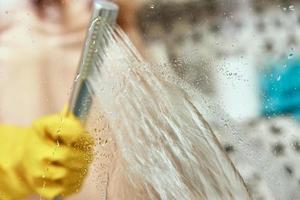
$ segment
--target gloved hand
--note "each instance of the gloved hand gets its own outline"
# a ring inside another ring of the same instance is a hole
[[[93,141],[90,135],[84,129],[79,121],[73,116],[64,117],[65,113],[42,118],[34,122],[30,128],[19,128],[8,126],[0,126],[0,199],[10,199],[17,200],[30,194],[36,193],[47,199],[52,199],[58,195],[64,196],[78,191],[87,172],[88,166],[92,159],[92,149]]]

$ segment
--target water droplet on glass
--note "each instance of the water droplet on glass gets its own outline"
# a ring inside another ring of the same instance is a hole
[[[280,81],[281,80],[281,76],[278,76],[277,79],[277,81]]]
[[[151,9],[155,9],[153,8],[155,7],[153,3],[150,7]]]
[[[289,8],[289,10],[294,11],[295,10],[295,6],[294,5],[290,5]]]
[[[292,53],[291,52],[288,56],[288,59],[291,59],[292,58],[294,54]]]
[[[75,81],[76,83],[80,77],[80,73],[79,72],[76,76]]]

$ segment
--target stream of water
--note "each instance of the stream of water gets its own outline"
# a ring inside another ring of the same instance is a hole
[[[213,199],[215,200],[250,199],[249,195],[243,181],[229,159],[225,154],[211,129],[199,111],[193,104],[187,92],[176,84],[164,78],[167,73],[163,75],[146,63],[137,52],[123,32],[119,28],[113,29],[108,27],[105,35],[108,45],[95,62],[99,63],[97,68],[93,69],[92,75],[88,81],[90,90],[94,93],[96,104],[100,107],[114,142],[114,149],[108,172],[107,181],[106,198],[113,200],[139,200],[144,199],[159,200],[172,200],[176,199],[185,200]]]

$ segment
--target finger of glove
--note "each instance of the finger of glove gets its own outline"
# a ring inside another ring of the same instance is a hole
[[[31,179],[44,178],[51,180],[56,180],[64,178],[67,176],[68,170],[64,167],[56,164],[47,160],[44,160],[44,162],[41,162],[37,164],[29,166],[31,168],[27,169],[28,173],[30,173]]]
[[[91,151],[87,152],[81,151],[82,150],[72,149],[68,149],[70,150],[70,154],[69,155],[66,159],[63,164],[71,170],[77,170],[86,169],[91,162],[92,162],[93,156]]]
[[[79,171],[73,171],[67,175],[64,179],[54,180],[43,178],[41,178],[35,179],[35,186],[34,190],[43,197],[47,199],[52,199],[58,195],[63,196],[67,195],[72,194],[79,191],[82,186],[83,183],[87,173],[87,170],[83,170]]]
[[[45,164],[44,170],[45,172],[44,171],[45,175],[45,179],[46,178],[50,180],[58,180],[66,178],[68,175],[68,170],[64,167],[60,165],[58,165],[54,163],[48,163],[50,164]]]
[[[33,182],[34,188],[35,192],[36,191],[42,196],[46,198],[51,199],[56,196],[59,195],[66,195],[71,194],[75,192],[78,192],[82,185],[84,181],[85,176],[86,176],[88,171],[85,168],[84,170],[76,171],[68,171],[67,176],[61,179],[55,179],[55,180],[47,178],[48,177],[42,178],[35,178]]]
[[[39,157],[42,159],[43,163],[56,164],[54,165],[66,167],[72,170],[76,170],[86,168],[92,161],[93,156],[92,151],[82,151],[82,150],[66,146],[58,146],[53,144],[43,148],[41,149],[46,149],[48,150],[44,150],[44,153],[40,152],[41,156]]]
[[[37,148],[32,150],[35,155],[31,155],[34,156],[36,161],[42,163],[58,162],[62,162],[66,161],[69,156],[71,155],[70,148],[64,146],[60,146],[53,144],[44,144],[43,141],[37,141],[35,144]]]
[[[34,166],[41,167],[36,163],[50,164],[54,164],[63,166],[75,170],[79,169],[86,168],[89,163],[91,163],[93,157],[93,153],[92,149],[84,151],[80,149],[69,146],[63,145],[59,145],[52,143],[46,143],[38,137],[32,137],[30,141],[31,145],[31,150],[32,154],[31,159],[27,159],[25,165],[29,164],[28,168]]]
[[[28,140],[29,148],[27,153],[31,155],[29,160],[28,158],[24,164],[29,171],[35,171],[39,172],[38,168],[44,168],[46,165],[53,164],[69,168],[69,170],[77,170],[85,168],[92,162],[93,154],[92,149],[84,151],[80,149],[69,146],[63,145],[59,145],[52,143],[47,143],[39,137],[29,137],[32,139]],[[32,134],[36,134],[33,131]]]
[[[56,192],[50,193],[50,198],[51,196],[52,198],[54,194],[56,196],[59,194],[65,196],[79,191],[81,187],[88,172],[88,170],[86,169],[80,169],[82,170],[72,171],[68,171],[67,176],[66,175],[63,179],[59,179],[55,181],[52,181],[52,182],[48,180],[48,183],[45,184],[45,186],[52,190],[54,187],[53,188],[53,183],[56,183],[56,187],[58,188],[60,187],[61,188],[61,192],[59,193],[54,193]],[[59,187],[58,183],[61,184]],[[48,193],[49,195],[49,192],[47,192]]]
[[[35,192],[42,196],[43,198],[48,199],[53,199],[57,196],[65,192],[65,186],[63,186],[62,182],[57,180],[54,181],[52,180],[41,178],[35,180],[35,189],[34,187]]]
[[[84,181],[85,176],[86,178],[87,171],[85,170],[86,171],[74,172],[70,174],[70,178],[65,179],[64,182],[64,195],[68,195],[74,193],[74,192],[78,192],[82,186]]]
[[[78,161],[78,164],[74,161],[70,162],[66,162],[66,165],[71,165],[72,168],[63,166],[58,163],[53,164],[55,163],[48,161],[44,161],[38,165],[34,165],[29,168],[28,176],[30,174],[29,178],[28,179],[29,182],[32,187],[38,189],[45,185],[46,185],[48,189],[53,187],[53,183],[56,183],[55,187],[56,186],[61,186],[57,184],[59,183],[64,185],[69,185],[66,183],[74,183],[74,187],[81,184],[88,171],[88,165],[89,164]],[[51,193],[51,195],[55,195],[55,191],[54,193]],[[68,186],[66,187],[71,187],[72,186]]]
[[[80,122],[76,119],[72,117],[64,117],[57,115],[52,115],[54,116],[49,116],[41,119],[33,123],[34,128],[39,134],[41,136],[46,139],[64,144],[72,145],[73,143],[81,141],[81,140],[86,141],[88,137],[85,130],[84,129]]]

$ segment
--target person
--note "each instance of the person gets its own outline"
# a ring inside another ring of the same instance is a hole
[[[90,5],[76,1],[69,2],[45,0],[46,1],[32,0],[29,4],[18,0],[12,9],[2,10],[4,15],[0,16],[0,89],[1,93],[0,104],[0,200],[17,200],[27,198],[31,199],[38,195],[46,199],[52,199],[58,195],[65,196],[79,191],[82,185],[92,159],[92,137],[87,133],[82,124],[71,114],[67,115],[66,110],[59,112],[64,104],[68,102],[70,90],[78,63],[90,15]],[[72,18],[80,12],[80,17]]]
[[[3,14],[0,18],[0,89],[1,93],[0,106],[0,200],[16,200],[26,198],[35,199],[35,194],[47,199],[51,199],[58,195],[66,196],[76,192],[72,199],[93,198],[98,195],[90,186],[95,185],[94,181],[84,177],[89,176],[88,168],[92,158],[92,151],[93,141],[78,120],[72,115],[66,115],[66,111],[58,112],[69,99],[70,90],[78,64],[91,12],[91,1],[33,0],[26,3],[20,0],[6,2],[11,6],[11,10],[2,6],[0,10]],[[132,9],[137,9],[134,4],[124,0],[117,1],[121,9],[119,21],[120,26],[128,32],[133,40],[139,42],[135,32],[136,28],[134,21]],[[86,187],[82,186],[85,178]]]

